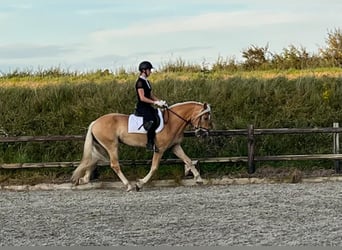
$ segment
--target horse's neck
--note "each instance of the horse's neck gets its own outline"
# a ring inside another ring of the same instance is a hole
[[[184,119],[185,121],[189,121],[191,118],[192,111],[191,109],[187,109],[183,108],[183,110],[181,107],[177,107],[172,110],[176,115],[174,116],[180,116],[176,118],[183,120],[181,119]]]
[[[177,127],[178,130],[185,130],[186,127],[191,121],[195,106],[194,108],[194,106],[190,104],[185,104],[188,106],[186,107],[182,106],[178,106],[171,109],[171,111],[168,111],[168,117],[165,118],[168,119],[167,123],[170,127],[175,128]]]

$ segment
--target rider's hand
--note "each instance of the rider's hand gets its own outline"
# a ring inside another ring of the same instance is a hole
[[[165,102],[167,101],[161,100],[160,102],[162,103],[162,107],[167,108],[168,106],[169,105]]]
[[[167,101],[161,100],[157,100],[159,101],[155,101],[154,104],[159,107],[164,108],[164,107],[168,107],[167,103],[165,102]]]

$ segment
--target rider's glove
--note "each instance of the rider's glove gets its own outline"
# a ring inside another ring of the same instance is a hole
[[[154,101],[154,104],[159,107],[164,108],[164,107],[168,107],[168,106],[166,102],[167,101],[161,100],[157,100],[159,101]]]
[[[167,108],[168,106],[169,105],[165,102],[167,101],[161,100],[160,102],[162,103],[162,107]]]

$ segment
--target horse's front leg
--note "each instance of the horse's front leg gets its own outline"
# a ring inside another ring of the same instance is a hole
[[[151,167],[149,172],[143,179],[139,179],[136,184],[136,190],[139,191],[143,186],[145,184],[149,181],[155,172],[158,168],[160,163],[161,158],[163,154],[164,153],[159,152],[155,152],[153,155]]]
[[[199,184],[203,183],[203,180],[200,175],[194,164],[194,163],[185,153],[180,144],[178,144],[173,147],[172,152],[185,163],[185,174],[188,174],[189,170],[193,173],[195,181]]]

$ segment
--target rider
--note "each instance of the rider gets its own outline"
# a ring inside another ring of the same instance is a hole
[[[152,92],[152,88],[150,82],[146,79],[150,76],[153,65],[148,61],[144,61],[139,64],[140,75],[136,82],[135,89],[136,87],[137,98],[136,113],[143,116],[143,125],[147,132],[147,140],[146,149],[153,151],[158,152],[158,148],[155,145],[154,141],[155,135],[155,131],[158,126],[158,114],[157,110],[151,105],[155,105],[159,107],[167,107],[166,102],[158,99]]]

